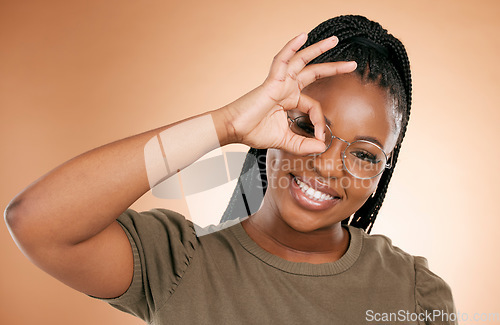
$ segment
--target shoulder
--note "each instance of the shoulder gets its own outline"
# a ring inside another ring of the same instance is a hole
[[[199,243],[196,234],[193,223],[185,218],[182,214],[166,209],[152,209],[148,211],[138,212],[128,208],[117,220],[126,231],[128,237],[132,247],[136,246],[142,261],[146,261],[157,264],[170,265],[169,267],[175,269],[174,273],[179,274],[184,271],[184,266],[189,264]]]
[[[431,271],[426,258],[421,256],[415,256],[408,253],[393,244],[391,239],[385,235],[377,234],[370,235],[359,228],[363,242],[363,252],[365,255],[365,261],[375,269],[386,275],[390,275],[393,280],[397,282],[398,278],[409,282],[413,288],[413,293],[417,310],[423,313],[427,311],[431,313],[435,310],[443,311],[449,314],[455,312],[451,288],[442,278]]]
[[[153,241],[159,237],[177,238],[181,240],[187,240],[192,241],[196,236],[193,223],[182,215],[172,210],[158,208],[147,211],[139,212],[129,209],[122,213],[117,220],[126,230],[137,235],[145,240],[149,239]]]
[[[171,223],[176,224],[180,226],[184,224],[188,225],[191,221],[187,220],[183,215],[171,210],[160,208],[157,208],[146,211],[139,212],[132,209],[128,209],[121,214],[117,220],[121,223],[131,224],[132,223],[140,223],[149,224],[153,223],[160,224]]]
[[[358,236],[361,238],[362,248],[357,262],[355,266],[360,273],[365,275],[369,285],[386,290],[393,290],[404,292],[408,297],[413,295],[415,284],[415,276],[414,257],[393,244],[391,239],[384,235],[373,235],[367,234],[363,229],[355,228],[352,233],[359,232]]]
[[[384,235],[380,234],[368,234],[363,230],[358,228],[350,227],[350,229],[354,228],[354,231],[359,231],[361,235],[363,244],[363,252],[368,255],[373,259],[380,261],[384,259],[385,263],[389,262],[393,262],[399,265],[404,265],[413,268],[414,260],[414,256],[406,252],[398,247],[393,245],[392,240],[388,237]]]
[[[132,281],[126,292],[118,297],[108,299],[100,298],[98,299],[108,302],[114,307],[137,316],[149,322],[154,314],[168,299],[175,291],[181,282],[193,258],[198,243],[193,224],[182,215],[176,212],[165,209],[153,209],[148,211],[138,212],[132,209],[127,209],[116,219],[125,232],[129,240],[133,253],[134,273]]]

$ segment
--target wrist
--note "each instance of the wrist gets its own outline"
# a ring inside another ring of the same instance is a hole
[[[233,120],[232,115],[226,107],[221,108],[217,109],[210,112],[213,120],[219,141],[221,147],[228,144],[234,143],[238,143],[237,134],[236,136],[236,131],[232,122]]]

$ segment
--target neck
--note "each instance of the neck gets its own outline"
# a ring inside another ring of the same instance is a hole
[[[308,232],[304,232],[298,231],[289,226],[280,215],[277,210],[272,208],[265,200],[260,210],[241,223],[243,227],[249,236],[260,246],[272,254],[276,255],[290,261],[297,262],[305,262],[316,264],[331,262],[338,260],[345,254],[349,245],[349,232],[341,226],[340,222],[333,225],[327,228],[318,229]]]

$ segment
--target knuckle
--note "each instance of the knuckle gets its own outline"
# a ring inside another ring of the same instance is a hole
[[[303,57],[300,57],[300,58],[304,65],[307,65],[310,61],[307,59]]]
[[[296,80],[297,79],[297,75],[296,73],[292,71],[288,71],[287,74],[292,80]]]
[[[290,61],[289,59],[281,59],[281,63],[282,63],[286,65],[288,65]]]
[[[305,85],[302,79],[299,78],[297,81],[297,83],[299,91],[302,91],[305,87]]]
[[[317,55],[320,55],[326,52],[331,48],[327,46],[323,46],[321,47],[320,48],[320,53]]]
[[[278,54],[273,57],[273,63],[282,63],[287,65],[289,64],[289,60],[287,59],[282,58],[281,54]]]
[[[306,138],[303,138],[298,141],[297,142],[296,151],[299,152],[300,152],[301,148],[305,147],[304,143],[305,139]]]

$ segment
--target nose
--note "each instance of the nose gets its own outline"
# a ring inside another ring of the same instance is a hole
[[[337,141],[336,142],[334,138],[331,146],[325,152],[318,156],[313,156],[311,160],[312,166],[315,172],[322,177],[326,179],[331,178],[340,178],[345,175],[345,170],[343,165],[342,156],[344,149],[346,145],[341,141]]]

